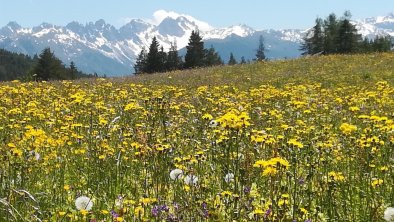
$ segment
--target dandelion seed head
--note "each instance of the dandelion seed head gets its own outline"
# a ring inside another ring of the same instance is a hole
[[[188,185],[196,185],[198,181],[198,177],[194,175],[187,175],[184,179],[185,184]]]
[[[79,210],[85,210],[90,211],[92,209],[93,205],[93,201],[88,197],[84,196],[82,196],[78,197],[75,201],[75,205],[78,211]]]
[[[234,174],[233,173],[229,173],[225,175],[224,179],[226,183],[229,183],[234,181]]]
[[[388,207],[384,212],[384,219],[389,222],[394,222],[394,208],[392,207]]]
[[[172,180],[176,180],[182,177],[183,175],[183,171],[180,169],[175,169],[170,172],[170,177]]]

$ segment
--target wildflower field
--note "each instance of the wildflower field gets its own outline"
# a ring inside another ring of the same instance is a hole
[[[394,204],[394,53],[364,55],[312,57],[294,60],[269,62],[122,78],[56,82],[26,83],[16,82],[0,83],[0,221],[240,221],[295,221],[299,222],[326,221],[385,221],[383,212]]]

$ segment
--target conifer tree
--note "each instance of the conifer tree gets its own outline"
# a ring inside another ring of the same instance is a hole
[[[191,36],[190,36],[188,45],[186,47],[187,51],[185,56],[185,60],[184,67],[187,68],[191,68],[200,67],[204,66],[204,60],[205,54],[204,47],[204,43],[199,33],[199,31],[192,31]]]
[[[159,48],[160,46],[158,42],[156,37],[154,37],[149,48],[149,51],[147,55],[146,64],[146,68],[145,72],[148,73],[160,72],[162,67],[161,62],[162,64],[162,59],[160,54],[159,52]]]
[[[331,13],[324,22],[324,54],[332,54],[337,52],[337,44],[336,37],[338,34],[338,22],[335,14],[333,13]]]
[[[223,62],[220,56],[215,50],[213,46],[211,45],[212,46],[208,49],[205,49],[205,54],[203,62],[204,67],[205,66],[211,66],[222,65],[223,63]]]
[[[246,61],[244,56],[242,56],[241,59],[240,64],[246,64]]]
[[[376,36],[374,40],[370,42],[371,46],[371,51],[378,52],[386,52],[391,50],[393,46],[393,40],[391,36]]]
[[[182,61],[178,54],[177,45],[176,41],[175,40],[172,44],[171,42],[171,46],[168,53],[167,62],[166,66],[168,71],[171,71],[179,69],[181,67],[181,63]]]
[[[166,63],[167,65],[167,58],[168,56],[166,52],[164,52],[164,49],[162,45],[158,54],[159,56],[159,61],[157,65],[159,67],[157,68],[159,72],[166,72],[167,70]]]
[[[228,65],[236,65],[237,63],[236,59],[235,59],[233,54],[231,51],[229,61],[228,60]]]
[[[33,69],[33,74],[37,74],[37,80],[43,80],[45,81],[50,80],[67,79],[65,73],[65,68],[61,61],[51,52],[50,48],[45,48],[40,55],[37,63]]]
[[[322,19],[318,18],[315,21],[315,25],[312,29],[307,35],[304,39],[304,41],[301,46],[301,50],[304,51],[301,55],[312,55],[316,54],[323,53],[324,49],[324,37],[322,27],[323,22]]]
[[[256,51],[256,59],[254,60],[259,61],[264,61],[266,59],[265,52],[264,39],[262,35],[261,34],[259,38],[259,42],[258,49]]]
[[[69,69],[70,77],[70,79],[76,79],[77,77],[78,71],[76,67],[74,62],[72,61],[71,61]]]
[[[143,47],[136,60],[136,62],[134,66],[134,70],[135,70],[134,74],[138,74],[145,73],[146,71],[147,54],[145,48],[146,47]]]
[[[336,39],[338,48],[337,47],[337,52],[342,54],[347,53],[354,53],[358,51],[361,41],[361,35],[357,33],[357,29],[356,29],[355,25],[351,24],[350,21],[351,15],[349,11],[344,12],[344,18],[340,21],[338,30],[338,34]]]

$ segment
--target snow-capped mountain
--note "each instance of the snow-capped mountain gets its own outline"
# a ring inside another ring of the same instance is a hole
[[[224,28],[215,28],[207,23],[186,15],[160,10],[153,14],[153,20],[132,19],[126,24],[118,29],[102,20],[85,24],[81,24],[74,21],[65,26],[58,26],[46,23],[32,28],[22,27],[15,22],[11,22],[0,29],[0,48],[31,55],[38,54],[46,47],[50,47],[59,58],[67,65],[73,60],[79,69],[86,72],[110,75],[123,75],[132,73],[135,59],[143,47],[148,48],[154,35],[165,50],[169,49],[172,42],[176,41],[178,49],[184,48],[188,43],[191,32],[198,29],[207,47],[213,46],[226,62],[231,51],[239,61],[241,55],[246,59],[253,59],[260,34],[265,38],[266,53],[269,58],[290,58],[300,56],[299,46],[306,31],[294,29],[280,30],[256,30],[246,25],[235,25]],[[354,21],[363,36],[372,37],[376,35],[389,35],[394,36],[394,16],[392,12],[390,15]]]
[[[379,16],[356,21],[354,21],[354,23],[359,31],[359,33],[363,35],[365,37],[373,38],[377,35],[387,35],[394,36],[394,13],[389,13],[388,15],[384,16]]]

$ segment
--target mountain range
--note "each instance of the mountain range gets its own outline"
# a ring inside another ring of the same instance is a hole
[[[103,20],[82,24],[74,21],[64,26],[59,26],[46,23],[30,28],[21,27],[17,22],[11,22],[0,29],[0,47],[13,52],[18,52],[30,55],[39,54],[44,48],[48,47],[67,65],[73,60],[79,69],[85,72],[111,76],[127,75],[133,73],[133,65],[137,56],[143,47],[148,48],[153,37],[156,36],[160,44],[168,51],[172,42],[176,41],[178,49],[184,52],[183,48],[187,45],[191,32],[198,29],[207,48],[212,45],[226,62],[231,52],[238,61],[242,56],[247,60],[254,58],[260,36],[264,36],[267,57],[271,59],[292,58],[300,56],[299,46],[308,30],[294,29],[272,30],[257,30],[245,25],[235,25],[224,28],[216,28],[191,16],[160,10],[153,15],[160,15],[160,20],[155,22],[139,19],[132,19],[122,27],[117,28]],[[365,37],[373,38],[377,35],[389,35],[394,36],[394,12],[384,16],[380,16],[353,21],[360,33]]]

